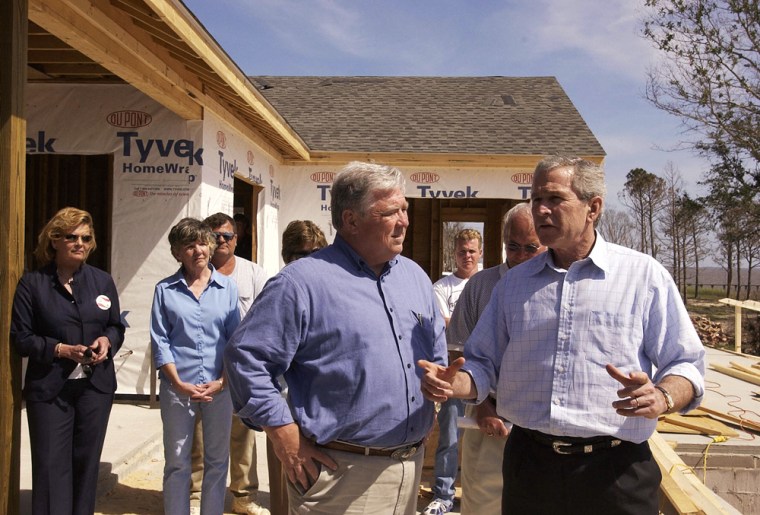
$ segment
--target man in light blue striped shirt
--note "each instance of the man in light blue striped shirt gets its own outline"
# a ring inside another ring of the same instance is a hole
[[[424,362],[423,393],[433,401],[453,396],[483,401],[491,388],[497,391],[497,413],[515,424],[505,449],[502,513],[562,513],[571,506],[589,513],[657,513],[660,473],[647,444],[661,413],[690,410],[700,404],[704,391],[704,350],[668,271],[649,256],[606,242],[595,229],[603,207],[604,175],[600,166],[578,158],[554,156],[541,160],[534,173],[531,196],[532,212],[537,234],[550,251],[506,272],[465,347],[465,358],[446,368]]]

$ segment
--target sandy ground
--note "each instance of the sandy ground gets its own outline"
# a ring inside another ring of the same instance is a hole
[[[130,474],[120,480],[110,492],[100,496],[96,504],[96,515],[163,515],[162,480],[164,461],[160,449],[145,460]],[[431,499],[429,486],[433,470],[426,468],[423,474],[423,483],[418,501],[418,511],[423,509]],[[262,482],[259,497],[259,503],[269,509],[269,501],[268,482],[262,474],[266,469],[265,463],[263,467],[259,466],[260,476]],[[231,514],[230,507],[230,497],[228,493],[225,510],[225,514]],[[451,513],[455,515],[459,513],[459,502]]]

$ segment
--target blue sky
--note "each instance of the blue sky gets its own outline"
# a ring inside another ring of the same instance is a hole
[[[405,0],[184,0],[188,7],[246,75],[528,76],[555,76],[607,152],[608,206],[620,207],[617,197],[629,170],[639,167],[662,176],[669,162],[680,171],[688,191],[699,193],[697,182],[709,165],[688,151],[673,151],[685,137],[679,120],[654,108],[643,98],[647,69],[660,57],[650,43],[640,36],[643,0],[521,0]]]

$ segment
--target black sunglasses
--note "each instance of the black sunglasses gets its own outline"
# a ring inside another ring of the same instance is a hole
[[[216,240],[217,240],[221,237],[222,238],[226,241],[228,242],[235,237],[235,233],[227,232],[213,232],[213,234]]]
[[[90,243],[92,240],[92,236],[90,235],[65,234],[63,237],[64,240],[68,242],[75,243],[81,238],[83,243]]]

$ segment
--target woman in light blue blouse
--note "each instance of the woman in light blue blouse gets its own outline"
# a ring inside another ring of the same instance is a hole
[[[210,257],[215,248],[215,240],[209,227],[194,218],[184,218],[170,230],[169,239],[172,255],[181,265],[179,271],[156,284],[151,316],[151,339],[153,358],[160,377],[160,404],[163,427],[165,462],[163,484],[164,510],[167,515],[186,515],[190,510],[191,449],[195,419],[200,416],[203,425],[204,471],[201,493],[201,513],[214,515],[223,513],[229,455],[229,440],[232,406],[228,391],[224,389],[223,348],[240,320],[237,304],[237,289],[233,281],[216,271],[210,263]]]

